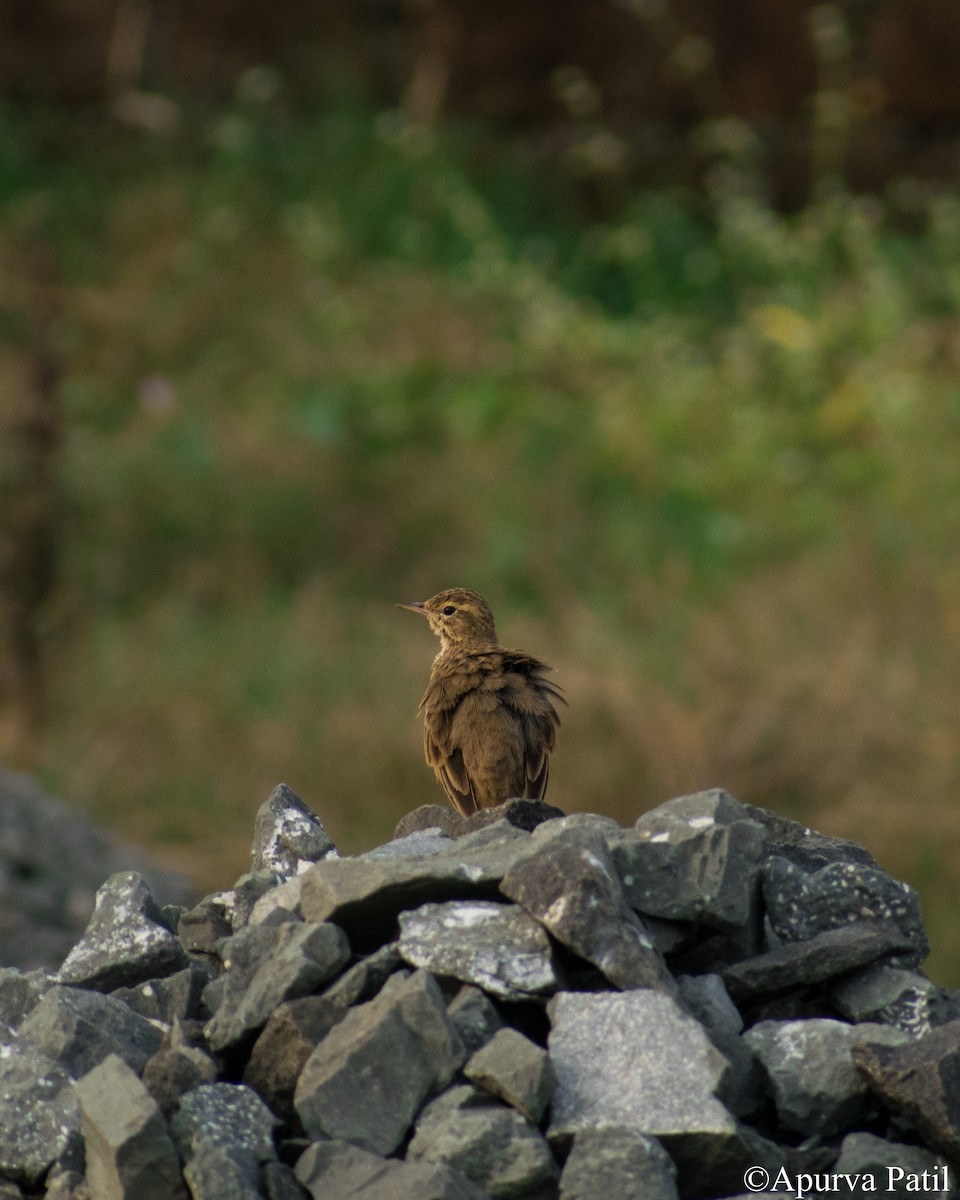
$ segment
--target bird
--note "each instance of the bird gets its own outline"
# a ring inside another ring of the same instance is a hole
[[[492,610],[482,595],[467,588],[449,588],[424,601],[397,605],[425,617],[440,644],[418,712],[422,715],[425,759],[461,818],[514,797],[544,798],[548,783],[549,761],[560,722],[556,705],[565,702],[561,689],[544,677],[552,668],[527,652],[502,646],[497,638]]]

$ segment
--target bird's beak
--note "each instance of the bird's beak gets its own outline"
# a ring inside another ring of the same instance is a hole
[[[401,603],[397,604],[397,607],[422,615],[426,615],[426,610],[423,602],[415,602],[411,603]]]

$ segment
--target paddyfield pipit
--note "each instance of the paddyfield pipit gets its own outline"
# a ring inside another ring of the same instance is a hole
[[[497,639],[492,611],[484,597],[469,589],[455,588],[442,591],[427,601],[398,606],[425,616],[440,645],[419,710],[423,718],[425,759],[461,817],[516,797],[544,798],[548,780],[549,762],[559,722],[555,704],[564,700],[559,689],[544,677],[551,667],[523,651],[503,647]]]

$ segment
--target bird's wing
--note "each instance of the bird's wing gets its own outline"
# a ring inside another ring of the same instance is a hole
[[[540,660],[519,651],[505,651],[503,655],[503,684],[499,691],[501,701],[514,711],[523,735],[524,746],[525,796],[542,800],[546,791],[549,775],[549,756],[555,746],[556,734],[560,721],[555,705],[566,702],[560,689],[544,677],[550,668]]]
[[[442,748],[425,727],[424,738],[424,751],[427,764],[432,767],[448,798],[460,815],[465,817],[470,815],[478,809],[473,789],[466,772],[462,753],[459,747],[451,748]]]

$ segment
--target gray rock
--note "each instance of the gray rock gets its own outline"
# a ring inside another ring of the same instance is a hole
[[[632,1129],[612,1126],[606,1128],[587,1130],[577,1134],[560,1178],[560,1200],[677,1200],[676,1169],[669,1155],[656,1139],[639,1133]]]
[[[267,869],[282,881],[299,874],[311,864],[336,853],[336,848],[317,814],[285,784],[279,784],[258,810],[255,820],[252,853],[252,868],[254,872]]]
[[[427,1163],[406,1163],[384,1158],[341,1140],[329,1140],[312,1144],[301,1156],[296,1165],[296,1177],[309,1191],[314,1200],[439,1200],[489,1200],[482,1191],[458,1172],[446,1166]]]
[[[260,1182],[262,1165],[276,1158],[273,1142],[274,1117],[252,1090],[241,1085],[216,1083],[201,1086],[183,1097],[170,1122],[171,1133],[185,1163],[184,1174],[193,1200],[262,1200]]]
[[[643,831],[660,831],[666,824],[696,822],[706,819],[713,824],[730,824],[740,820],[755,819],[751,807],[741,804],[723,788],[714,788],[675,797],[641,814],[635,824],[635,829]]]
[[[400,914],[399,952],[404,960],[415,966],[428,967],[434,974],[454,977],[465,982],[478,984],[490,993],[505,999],[522,999],[552,991],[557,985],[550,942],[541,926],[519,906],[476,900],[423,905],[413,911]]]
[[[950,1185],[952,1172],[947,1160],[918,1146],[887,1141],[868,1132],[857,1132],[846,1135],[842,1143],[840,1155],[831,1171],[837,1175],[868,1176],[873,1182],[872,1192],[881,1196],[918,1196],[931,1197],[935,1200],[946,1200],[956,1194]],[[864,1186],[863,1194],[871,1194]]]
[[[317,1045],[346,1014],[346,1009],[332,1003],[323,996],[306,996],[282,1004],[272,1013],[254,1045],[243,1076],[243,1082],[254,1089],[276,1114],[286,1119],[293,1119],[293,1097],[297,1081],[305,1063]]]
[[[449,837],[462,838],[494,824],[508,824],[521,831],[530,832],[542,824],[563,817],[563,811],[542,801],[520,798],[512,798],[498,806],[482,809],[467,818],[462,818],[449,805],[423,805],[401,818],[394,832],[394,839],[407,838],[411,833],[435,829]]]
[[[727,967],[721,973],[731,997],[737,1002],[820,983],[869,964],[883,957],[910,951],[912,943],[894,926],[886,923],[865,921],[822,932],[804,943],[789,943],[767,953]]]
[[[465,836],[496,823],[505,822],[521,831],[531,832],[545,824],[564,817],[562,810],[541,800],[514,797],[506,801],[501,805],[483,808],[463,819],[461,836]]]
[[[913,965],[919,964],[929,953],[930,947],[923,925],[919,896],[908,884],[894,879],[878,867],[852,862],[836,862],[809,875],[783,857],[772,857],[764,870],[763,891],[769,920],[777,935],[785,942],[807,941],[819,933],[865,920],[888,922],[899,929],[912,948],[904,958]]]
[[[345,1008],[372,998],[377,994],[389,976],[400,967],[402,961],[396,943],[389,943],[352,965],[324,991],[324,997],[332,1004]]]
[[[619,988],[656,987],[671,991],[673,986],[661,956],[635,914],[627,907],[618,878],[603,841],[595,829],[579,830],[579,844],[566,840],[569,835],[565,830],[538,847],[535,837],[531,853],[514,864],[501,881],[500,890],[539,921],[562,944],[598,968],[609,981]]]
[[[133,986],[145,980],[164,977],[186,966],[187,958],[181,943],[161,922],[160,912],[143,877],[132,871],[112,875],[96,893],[95,908],[83,937],[66,957],[58,973],[58,981],[107,992],[122,986]]]
[[[142,1081],[153,1097],[161,1111],[167,1116],[175,1110],[182,1096],[200,1086],[216,1082],[218,1074],[217,1065],[209,1055],[197,1047],[190,1044],[185,1036],[180,1022],[175,1020],[166,1035],[160,1049],[149,1058],[143,1069]]]
[[[131,988],[116,988],[111,994],[141,1016],[167,1024],[173,1021],[195,1018],[199,1012],[203,989],[210,981],[210,973],[195,962],[189,966],[165,978],[152,979]]]
[[[809,1136],[834,1134],[864,1121],[874,1103],[865,1079],[855,1066],[852,1053],[855,1046],[871,1039],[893,1046],[907,1040],[901,1031],[878,1025],[851,1025],[831,1019],[809,1019],[785,1022],[765,1021],[754,1026],[743,1037],[756,1055],[768,1079],[779,1119],[784,1128]]]
[[[869,1081],[871,1087],[892,1109],[903,1114],[930,1147],[953,1160],[960,1158],[960,1021],[954,1021],[932,1030],[918,1039],[899,1046],[862,1043],[853,1049],[853,1060]]]
[[[781,1148],[761,1136],[748,1126],[738,1126],[735,1133],[725,1138],[705,1138],[681,1135],[670,1138],[664,1142],[677,1168],[679,1193],[683,1197],[697,1197],[715,1195],[732,1196],[743,1189],[747,1172],[761,1167],[772,1184],[779,1172],[787,1167],[786,1157]],[[775,1193],[782,1200],[783,1190]]]
[[[16,1043],[10,1053],[0,1057],[0,1175],[34,1187],[51,1166],[66,1150],[79,1131],[79,1115],[72,1086],[66,1071],[45,1055],[29,1046]]]
[[[624,837],[612,851],[628,903],[636,909],[660,918],[697,922],[725,929],[744,926],[756,916],[759,899],[758,881],[768,834],[761,824],[749,819],[741,806],[725,793],[716,790],[676,799],[640,817],[633,833]]]
[[[266,891],[257,899],[250,912],[247,924],[254,925],[280,921],[299,914],[300,910],[300,898],[303,882],[303,874],[291,877]]]
[[[463,1069],[465,1076],[483,1090],[501,1099],[518,1110],[532,1122],[537,1125],[543,1116],[552,1096],[555,1081],[553,1069],[546,1051],[512,1028],[504,1028],[498,1032],[468,1060]]]
[[[280,882],[274,872],[268,868],[242,875],[228,892],[223,894],[225,900],[232,931],[237,932],[249,924],[252,913],[260,899],[275,890]],[[281,919],[295,919],[293,914],[283,914]]]
[[[77,1169],[64,1167],[56,1163],[51,1169],[44,1182],[44,1200],[91,1200],[91,1195],[84,1174]],[[5,1197],[5,1193],[0,1193],[0,1197]],[[17,1197],[21,1195],[18,1190]]]
[[[446,1085],[465,1058],[464,1049],[448,1019],[440,991],[431,975],[419,970],[407,980],[394,976],[375,999],[351,1009],[317,1046],[301,1071],[293,1100],[304,1129],[310,1137],[345,1138],[374,1153],[389,1154],[400,1144],[424,1098]]]
[[[559,1173],[549,1147],[537,1129],[518,1112],[499,1104],[478,1102],[477,1093],[470,1087],[460,1087],[428,1104],[417,1121],[415,1132],[408,1149],[410,1160],[448,1164],[472,1180],[493,1200],[515,1200],[535,1193],[555,1180]]]
[[[416,858],[328,859],[306,870],[300,886],[299,911],[309,921],[331,920],[343,928],[354,945],[367,950],[393,938],[398,914],[427,902],[492,897],[501,878],[525,848],[529,836],[512,831],[507,835],[482,836],[478,844],[476,833],[451,845],[446,851]]]
[[[20,1024],[23,1018],[36,1004],[45,992],[55,985],[56,981],[54,976],[43,970],[25,971],[15,967],[0,968],[0,1024],[15,1028]]]
[[[549,1004],[552,1026],[548,1048],[557,1078],[550,1124],[550,1137],[560,1139],[585,1131],[612,1125],[655,1136],[696,1133],[706,1138],[724,1138],[736,1132],[733,1118],[714,1095],[727,1063],[709,1040],[701,1026],[670,997],[649,989],[615,994],[558,993]]]
[[[451,806],[444,804],[431,804],[420,806],[402,817],[395,828],[393,836],[394,840],[401,840],[419,833],[438,833],[443,836],[454,837],[463,832],[464,820]]]
[[[308,1200],[308,1193],[298,1181],[292,1167],[283,1162],[269,1162],[263,1165],[262,1174],[262,1187],[266,1200]]]
[[[742,1117],[753,1113],[760,1105],[763,1093],[762,1082],[756,1059],[748,1044],[742,1038],[743,1020],[728,994],[721,977],[714,973],[698,976],[680,976],[678,983],[681,998],[691,1012],[704,1027],[714,1045],[727,1060],[728,1066],[718,1088],[718,1096],[733,1113]]]
[[[86,1073],[112,1053],[116,1054],[133,1070],[139,1074],[148,1059],[160,1046],[163,1035],[159,1028],[135,1013],[114,997],[73,987],[56,986],[48,990],[20,1025],[20,1040],[35,1047],[63,1068],[75,1079]]]
[[[449,850],[453,839],[436,829],[413,832],[358,856],[365,860],[391,858],[423,858]]]
[[[495,1006],[480,989],[471,985],[463,985],[448,1005],[447,1010],[449,1018],[464,1046],[467,1054],[471,1055],[489,1040],[499,1029],[503,1028],[503,1022]]]
[[[151,1095],[134,1073],[116,1055],[112,1055],[75,1083],[86,1150],[86,1175],[92,1194],[100,1200],[187,1200],[179,1160],[160,1111]]]
[[[181,914],[177,928],[178,936],[185,950],[191,954],[216,955],[218,943],[232,933],[232,925],[226,904],[221,900],[213,896],[202,899],[197,905]]]
[[[222,950],[226,972],[222,1002],[206,1029],[211,1048],[218,1051],[241,1043],[265,1023],[272,1012],[284,1001],[305,995],[336,974],[349,959],[351,950],[343,933],[336,925],[292,922],[275,927],[256,926],[244,929],[224,943]],[[265,949],[265,937],[270,940]]]
[[[927,977],[919,973],[880,964],[874,964],[835,981],[830,990],[831,997],[838,1010],[852,1021],[868,1021],[895,1026],[915,1036],[928,1032],[932,1026],[931,1011],[936,1011],[940,1001],[940,991]]]
[[[840,862],[857,863],[871,867],[877,865],[871,854],[862,846],[852,841],[819,833],[799,822],[765,809],[750,805],[744,805],[740,808],[745,816],[758,822],[768,830],[770,853],[787,859],[806,872],[814,872],[832,863]]]

